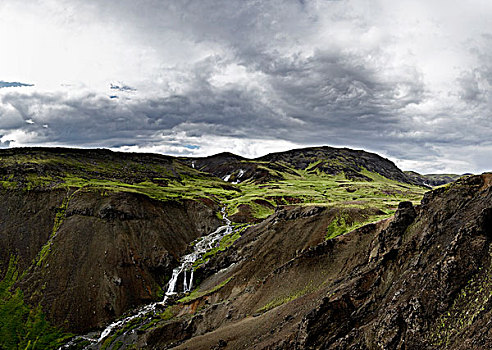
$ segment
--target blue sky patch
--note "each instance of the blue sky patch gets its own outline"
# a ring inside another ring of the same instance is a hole
[[[27,84],[19,82],[12,82],[0,81],[0,88],[20,87],[30,87],[35,85],[33,84]]]
[[[196,145],[192,145],[188,144],[183,146],[186,148],[191,149],[200,149],[200,146]]]

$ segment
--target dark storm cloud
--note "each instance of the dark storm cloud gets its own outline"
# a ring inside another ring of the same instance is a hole
[[[100,2],[89,6],[85,1],[65,0],[73,9],[100,23],[118,23],[128,44],[136,42],[147,45],[138,54],[143,57],[151,51],[159,60],[141,82],[121,77],[124,83],[111,83],[109,98],[107,87],[115,76],[109,76],[103,91],[85,92],[2,92],[0,107],[0,133],[3,140],[11,139],[34,144],[52,143],[71,145],[117,147],[124,145],[146,146],[159,145],[164,139],[189,151],[202,150],[200,138],[232,138],[244,140],[282,140],[298,145],[326,144],[362,148],[379,152],[424,169],[466,168],[470,151],[480,153],[468,164],[483,169],[483,157],[492,147],[488,142],[492,129],[490,124],[492,69],[491,28],[486,26],[479,29],[480,35],[466,31],[467,23],[475,23],[474,17],[455,12],[443,1],[423,2],[406,12],[386,2],[342,1],[248,1],[136,1]],[[126,67],[137,77],[145,67],[145,61],[138,67]],[[459,63],[462,55],[468,65],[448,63],[454,59]],[[438,56],[449,47],[446,56]],[[428,13],[420,9],[429,6]],[[473,7],[466,7],[473,15]]]
[[[420,102],[424,96],[424,88],[417,74],[390,81],[381,81],[373,70],[365,67],[354,57],[333,54],[327,55],[321,53],[306,60],[284,61],[276,62],[272,56],[267,67],[262,67],[262,71],[268,74],[270,83],[276,96],[280,97],[282,109],[305,123],[306,135],[294,135],[304,142],[315,137],[316,142],[326,142],[327,134],[341,142],[362,132],[367,133],[369,138],[382,129],[388,130],[400,124],[400,111],[409,104]],[[405,89],[404,95],[399,95],[399,89]],[[320,128],[325,132],[319,134]]]
[[[278,138],[298,143],[332,144],[345,145],[348,139],[353,146],[370,143],[382,137],[386,137],[386,143],[401,142],[397,137],[385,134],[388,130],[403,128],[399,112],[409,104],[418,103],[423,97],[424,89],[417,75],[411,75],[395,81],[381,81],[373,70],[364,68],[357,58],[332,54],[319,53],[307,59],[292,57],[277,58],[273,56],[254,61],[254,72],[262,72],[266,90],[246,89],[236,83],[214,88],[208,81],[214,70],[205,71],[201,67],[192,77],[192,88],[180,95],[121,101],[94,94],[72,97],[61,94],[8,94],[3,97],[2,104],[12,106],[24,120],[31,119],[36,123],[16,127],[35,134],[34,143],[49,141],[64,144],[113,147],[122,145],[160,142],[156,135],[169,135],[180,132],[191,137],[211,135],[245,138]],[[406,93],[400,96],[397,90],[403,87]],[[46,123],[50,128],[42,127]]]
[[[112,146],[123,141],[137,143],[142,140],[151,140],[155,133],[168,134],[176,130],[182,130],[194,136],[200,136],[206,133],[218,135],[232,135],[243,137],[256,133],[267,135],[269,129],[284,126],[269,107],[256,101],[256,96],[240,90],[213,91],[209,89],[200,89],[186,96],[172,96],[164,98],[147,99],[134,102],[130,101],[122,102],[91,94],[75,98],[71,98],[61,94],[33,94],[28,96],[21,94],[10,94],[3,97],[2,103],[11,106],[24,120],[31,119],[36,123],[22,126],[25,131],[36,131],[39,139],[32,142],[36,142],[46,139],[56,142],[68,143],[73,142],[98,145]],[[47,123],[50,128],[41,128],[42,123]],[[15,129],[19,129],[19,125],[14,125]]]
[[[395,112],[409,104],[418,102],[422,97],[422,86],[416,77],[415,81],[381,82],[372,70],[354,67],[354,58],[320,54],[305,60],[270,57],[268,65],[254,67],[265,76],[266,90],[245,89],[240,85],[231,84],[216,88],[207,82],[213,70],[206,74],[201,70],[193,79],[193,87],[184,94],[158,98],[133,100],[121,102],[93,94],[70,98],[62,94],[8,94],[3,97],[2,102],[13,107],[23,118],[38,121],[37,125],[25,125],[25,130],[37,130],[41,138],[47,138],[56,142],[73,142],[111,146],[118,144],[122,141],[137,143],[143,139],[150,139],[157,133],[167,134],[179,131],[194,137],[206,134],[219,136],[281,138],[295,142],[342,143],[349,138],[369,138],[383,129],[399,124],[399,117],[387,111],[389,106]],[[404,96],[396,97],[395,87],[404,84],[408,93]],[[39,129],[42,122],[51,125],[47,130]]]

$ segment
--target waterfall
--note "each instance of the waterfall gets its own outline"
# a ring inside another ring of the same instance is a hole
[[[190,283],[188,289],[188,291],[191,291],[193,284],[193,279],[194,271],[193,269],[191,270]]]
[[[171,295],[175,294],[174,289],[175,291],[175,287],[179,274],[182,271],[178,268],[174,268],[176,269],[173,269],[172,277],[171,278],[168,285],[168,288],[165,294],[167,295]]]
[[[184,277],[183,287],[183,291],[185,294],[188,290],[187,281],[186,274],[186,270],[184,270],[184,275],[183,273]]]
[[[232,184],[239,184],[240,182],[240,178],[244,175],[245,171],[242,169],[240,169],[235,181],[232,182]]]
[[[216,246],[223,237],[231,233],[233,229],[231,225],[231,221],[227,218],[225,208],[222,208],[221,212],[226,225],[220,227],[210,234],[202,238],[195,243],[193,252],[183,256],[180,258],[181,264],[173,270],[172,276],[169,282],[167,291],[166,291],[165,296],[161,304],[165,304],[167,301],[169,296],[177,294],[176,290],[176,286],[179,275],[183,272],[183,292],[187,292],[191,291],[193,279],[193,264],[204,254]],[[190,281],[188,284],[187,275],[187,271],[191,271]]]
[[[183,273],[184,282],[183,285],[183,292],[189,292],[192,290],[194,277],[193,264],[207,252],[217,245],[223,237],[233,232],[233,228],[226,214],[226,209],[224,206],[221,210],[225,225],[221,226],[211,233],[196,240],[192,252],[181,257],[179,266],[173,269],[164,298],[161,302],[149,304],[139,309],[139,311],[132,315],[112,323],[105,328],[96,342],[94,339],[94,343],[100,343],[116,329],[120,328],[135,318],[142,317],[154,311],[157,305],[166,305],[169,296],[177,294],[176,285],[180,274]],[[190,278],[188,284],[187,277],[187,271],[190,271]]]

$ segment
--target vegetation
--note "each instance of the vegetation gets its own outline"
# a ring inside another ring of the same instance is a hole
[[[474,322],[479,314],[483,312],[490,301],[492,294],[492,280],[491,265],[486,269],[480,267],[478,273],[472,277],[456,296],[450,309],[440,316],[436,321],[430,334],[430,337],[433,344],[439,347],[449,346],[460,333]]]
[[[214,293],[222,288],[228,283],[232,280],[233,277],[230,277],[222,282],[211,289],[206,291],[202,291],[198,288],[193,291],[188,295],[178,300],[178,302],[183,303],[188,303],[195,300],[210,294]]]
[[[311,291],[312,288],[309,284],[308,286],[289,295],[283,297],[279,297],[274,299],[256,311],[258,313],[263,313],[282,305],[298,298],[306,294]]]
[[[359,228],[369,223],[381,220],[388,218],[394,214],[392,213],[390,214],[378,215],[374,215],[363,221],[354,221],[349,224],[347,216],[341,215],[336,218],[328,225],[326,234],[325,239],[328,240],[332,239],[340,235],[350,232]]]
[[[255,161],[256,168],[269,175],[270,180],[259,183],[252,179],[237,184],[227,183],[220,179],[187,166],[176,158],[153,155],[114,154],[105,150],[90,151],[74,150],[39,150],[0,155],[0,164],[5,175],[0,180],[3,189],[20,189],[27,190],[64,188],[69,189],[77,188],[81,191],[94,191],[104,194],[111,192],[125,192],[141,194],[160,201],[207,198],[227,205],[229,216],[237,213],[241,204],[248,207],[253,218],[262,219],[273,213],[275,207],[279,205],[318,205],[344,207],[350,206],[379,208],[390,215],[400,202],[407,199],[418,203],[426,189],[392,180],[363,168],[358,170],[359,177],[349,176],[342,171],[333,176],[320,171],[319,166],[328,164],[326,160],[321,164],[320,160],[313,161],[303,170],[295,169],[287,163],[271,163],[263,161]],[[329,160],[329,165],[342,169],[345,162],[350,162],[343,158]]]
[[[308,171],[290,169],[292,171],[281,173],[284,179],[259,185],[250,180],[237,185],[241,190],[240,194],[225,200],[227,204],[229,215],[237,214],[239,205],[244,204],[249,205],[255,218],[263,218],[271,214],[277,205],[316,205],[336,207],[343,207],[378,208],[389,215],[393,214],[400,202],[409,200],[417,204],[426,190],[424,188],[388,179],[378,174],[363,169],[360,173],[373,181],[353,180],[347,179],[343,173],[336,175],[329,175],[317,172],[313,174]],[[262,205],[265,201],[269,205]]]
[[[208,251],[199,259],[194,262],[193,267],[195,269],[199,267],[203,264],[207,262],[210,258],[220,252],[224,251],[228,248],[237,240],[241,237],[241,235],[246,229],[250,225],[241,225],[238,227],[236,227],[232,233],[224,236],[221,240],[217,246]]]
[[[60,207],[56,209],[55,219],[52,232],[49,239],[43,246],[41,250],[35,260],[35,264],[40,267],[48,254],[50,250],[53,240],[57,233],[62,223],[65,218],[66,211],[69,203],[75,192],[74,193],[66,197],[63,201]]]
[[[0,349],[52,349],[57,348],[63,344],[72,335],[66,334],[50,325],[45,316],[40,306],[32,308],[24,303],[22,290],[18,289],[12,290],[18,276],[16,265],[16,259],[12,257],[9,262],[8,268],[4,278],[0,283]]]

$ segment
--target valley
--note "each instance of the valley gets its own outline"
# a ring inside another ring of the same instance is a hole
[[[271,154],[257,159],[247,159],[227,153],[205,158],[179,158],[150,154],[115,153],[111,151],[43,148],[1,150],[0,155],[1,194],[4,205],[0,211],[0,277],[2,281],[0,304],[0,347],[23,348],[114,349],[135,348],[238,349],[399,348],[431,348],[438,345],[453,348],[457,337],[467,336],[471,345],[478,341],[471,330],[487,327],[480,322],[490,310],[488,276],[489,175],[467,176],[429,192],[429,177],[404,173],[388,160],[369,152],[320,147]],[[24,310],[17,317],[6,317],[11,309]],[[459,325],[446,313],[465,318]],[[462,314],[466,308],[474,310],[473,318]],[[208,234],[220,233],[207,244]],[[458,176],[449,176],[443,182],[455,180]],[[228,230],[216,230],[225,222]],[[415,292],[421,288],[425,301]],[[437,294],[444,297],[438,305]]]

